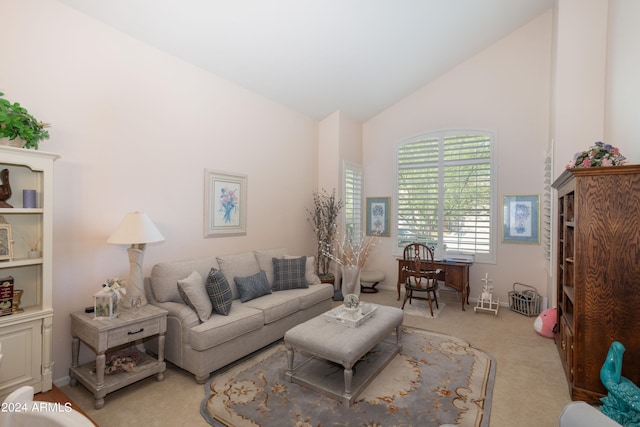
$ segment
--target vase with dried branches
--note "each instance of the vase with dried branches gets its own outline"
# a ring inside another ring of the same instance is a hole
[[[361,236],[357,238],[351,235],[346,234],[342,236],[337,235],[331,246],[325,248],[324,255],[335,262],[341,267],[342,279],[342,292],[343,296],[351,294],[360,295],[360,273],[371,253],[379,240],[377,236]]]
[[[314,192],[313,197],[314,204],[313,209],[306,209],[309,215],[308,219],[314,231],[317,243],[316,270],[321,277],[329,275],[329,266],[331,259],[326,255],[327,249],[331,247],[337,228],[337,221],[338,215],[343,205],[343,201],[336,198],[335,189],[329,194],[326,190],[322,189],[322,191]]]

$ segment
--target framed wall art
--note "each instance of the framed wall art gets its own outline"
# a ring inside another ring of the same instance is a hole
[[[10,224],[4,223],[0,223],[0,260],[13,260],[13,248],[12,229]]]
[[[368,197],[366,200],[366,235],[375,235],[385,237],[390,237],[390,197]]]
[[[212,237],[242,235],[246,235],[247,195],[247,176],[244,175],[205,169],[204,224],[204,237]]]
[[[503,242],[508,243],[523,243],[540,244],[540,234],[539,195],[505,195],[503,198]]]

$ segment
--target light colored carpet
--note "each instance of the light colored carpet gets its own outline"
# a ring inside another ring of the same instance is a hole
[[[286,377],[287,351],[284,344],[280,343],[265,350],[222,373],[213,376],[208,385],[201,409],[203,415],[214,426],[250,427],[254,426],[275,427],[304,425],[315,426],[389,426],[393,425],[414,426],[437,426],[448,424],[470,427],[489,427],[492,390],[495,376],[495,361],[487,354],[459,338],[415,328],[405,327],[401,338],[402,350],[362,392],[351,407],[310,389],[288,381]],[[333,383],[343,388],[343,367],[337,364],[319,359],[322,384]],[[376,357],[383,353],[376,348],[354,366],[354,377],[376,363]],[[298,361],[307,360],[310,356],[302,352],[297,352]]]
[[[539,336],[533,329],[533,319],[511,311],[506,307],[502,307],[497,315],[473,312],[473,302],[463,312],[454,297],[446,301],[446,306],[440,313],[437,319],[427,319],[406,314],[404,324],[461,337],[473,345],[491,354],[498,362],[491,411],[491,427],[528,427],[557,426],[559,414],[570,399],[567,384],[558,354],[553,340]],[[93,395],[81,385],[74,387],[62,384],[61,389],[95,421],[102,427],[119,427],[124,425],[210,427],[200,413],[200,406],[205,386],[195,383],[192,375],[169,364],[163,382],[149,378],[107,395],[103,409],[95,410]],[[377,294],[361,294],[362,301],[400,307],[402,302],[396,299],[395,286],[393,290],[383,289]],[[472,296],[480,291],[472,286]],[[79,362],[84,363],[88,361],[87,355]],[[57,372],[55,378],[66,374]]]
[[[437,308],[435,302],[432,302],[433,314],[432,317],[428,302],[424,300],[414,300],[410,304],[408,300],[404,308],[405,315],[410,315],[422,317],[430,319],[434,319],[438,317],[439,313],[443,310],[446,304],[441,301],[438,302],[438,306]]]

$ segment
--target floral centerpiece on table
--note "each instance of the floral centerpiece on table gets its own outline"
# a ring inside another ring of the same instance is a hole
[[[576,153],[573,160],[569,162],[566,167],[567,169],[576,168],[585,168],[599,166],[614,166],[623,164],[627,158],[621,155],[618,148],[608,144],[598,141],[591,147],[588,150]]]
[[[125,282],[118,278],[108,279],[103,285],[102,283],[102,289],[94,295],[95,304],[94,307],[94,314],[96,318],[112,318],[117,317],[119,309],[119,301],[122,295],[126,294],[126,286]]]
[[[119,294],[122,293],[123,295],[126,294],[126,285],[124,281],[118,278],[107,279],[107,281],[102,284],[103,292],[115,292]]]

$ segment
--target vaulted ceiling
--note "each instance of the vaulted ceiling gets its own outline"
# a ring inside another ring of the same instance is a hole
[[[555,0],[156,0],[59,0],[70,6],[136,38],[315,119],[321,119],[338,110],[357,120],[367,120],[552,7]]]

